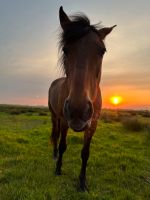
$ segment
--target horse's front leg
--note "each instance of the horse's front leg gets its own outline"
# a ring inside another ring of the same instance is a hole
[[[89,153],[91,152],[89,152],[91,140],[94,133],[96,129],[97,125],[97,121],[92,121],[90,128],[87,129],[84,134],[84,145],[81,152],[82,164],[80,173],[79,178],[79,189],[82,191],[88,190],[86,183],[86,170],[87,162],[89,157]]]
[[[63,121],[61,121],[60,126],[61,136],[59,145],[59,149],[57,150],[59,150],[59,154],[58,159],[56,163],[56,167],[55,174],[57,175],[61,175],[61,171],[62,161],[63,154],[65,151],[67,147],[66,140],[67,133],[68,129],[68,125]]]

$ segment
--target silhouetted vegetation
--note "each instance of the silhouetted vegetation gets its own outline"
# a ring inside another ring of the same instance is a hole
[[[36,114],[42,116],[46,115],[45,116],[49,114],[49,111],[47,107],[42,107],[30,106],[26,106],[10,105],[0,105],[0,112],[4,112],[9,114],[14,115],[26,114],[33,115],[31,114],[36,115]]]
[[[127,129],[133,131],[141,131],[143,128],[143,123],[138,119],[134,117],[135,118],[124,118],[122,121],[123,126]]]

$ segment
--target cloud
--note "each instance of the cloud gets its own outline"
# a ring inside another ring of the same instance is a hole
[[[133,90],[138,90],[143,89],[148,90],[150,86],[149,81],[149,72],[147,73],[145,72],[141,73],[143,72],[128,71],[128,72],[117,74],[104,74],[102,80],[102,85],[105,87],[109,87],[122,86],[126,87],[125,86],[129,88],[129,87]]]

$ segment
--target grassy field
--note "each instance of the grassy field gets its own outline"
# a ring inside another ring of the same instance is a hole
[[[63,176],[56,177],[54,174],[55,163],[52,158],[52,147],[49,142],[50,131],[51,127],[50,119],[50,115],[46,108],[39,108],[12,106],[7,106],[1,105],[0,108],[0,200],[82,200],[86,199],[91,200],[150,200],[150,119],[149,112],[141,111],[113,111],[103,110],[102,119],[99,121],[97,130],[93,138],[91,146],[91,152],[88,164],[87,173],[89,192],[77,192],[76,187],[81,164],[80,155],[82,144],[83,133],[75,133],[70,130],[67,139],[68,147],[63,159]]]

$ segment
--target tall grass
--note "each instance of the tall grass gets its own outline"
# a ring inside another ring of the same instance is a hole
[[[143,123],[136,117],[132,117],[130,118],[124,118],[122,121],[123,126],[128,130],[135,131],[141,131],[144,127],[143,128]]]

